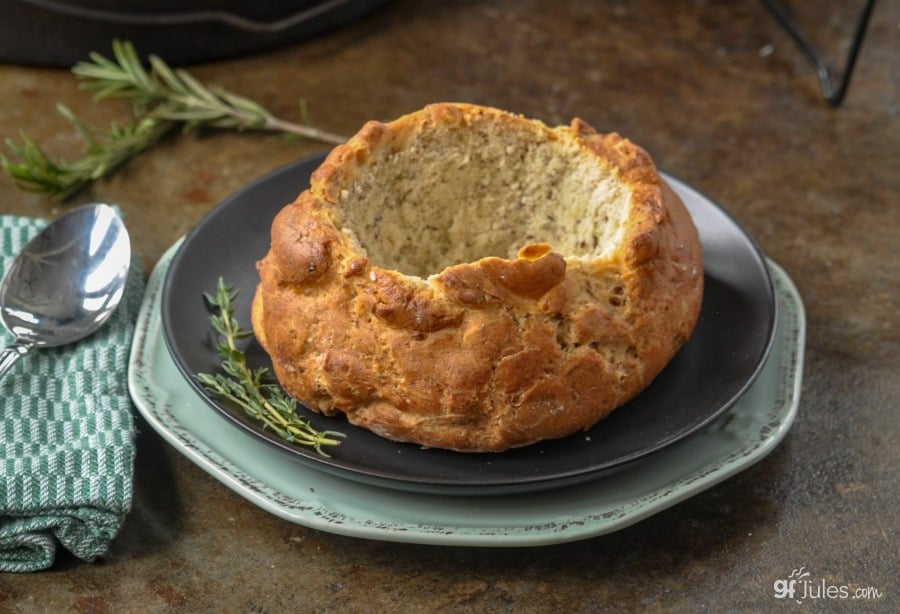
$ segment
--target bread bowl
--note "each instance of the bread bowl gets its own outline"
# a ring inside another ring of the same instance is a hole
[[[371,121],[345,144],[335,147],[311,176],[310,187],[282,209],[272,223],[270,252],[257,264],[260,278],[251,309],[254,334],[271,358],[275,374],[285,390],[313,410],[328,415],[344,413],[349,421],[389,439],[466,452],[497,452],[588,429],[647,387],[687,340],[698,318],[703,288],[702,253],[697,231],[684,205],[662,179],[647,152],[617,134],[600,134],[579,118],[559,128],[491,107],[441,102],[386,123]]]

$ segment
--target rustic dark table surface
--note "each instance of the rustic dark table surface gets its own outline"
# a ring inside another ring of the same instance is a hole
[[[434,101],[468,101],[506,108],[557,125],[578,115],[602,131],[618,131],[647,148],[660,167],[700,189],[728,210],[797,284],[807,309],[808,333],[801,406],[793,429],[770,456],[717,486],[621,531],[578,542],[520,549],[452,547],[371,541],[322,532],[281,520],[234,494],[171,447],[136,414],[138,429],[134,505],[108,556],[90,565],[63,554],[46,573],[0,575],[0,610],[14,612],[282,612],[411,612],[800,611],[900,611],[898,561],[900,344],[897,316],[900,299],[900,3],[884,0],[875,7],[847,96],[837,109],[824,100],[812,65],[761,3],[699,0],[582,2],[572,0],[419,2],[403,0],[383,4],[367,17],[320,36],[237,58],[192,64],[193,75],[257,100],[280,116],[300,120],[298,101],[305,100],[315,126],[350,135],[368,119],[390,119]],[[222,199],[265,173],[324,149],[321,144],[267,134],[203,132],[168,139],[74,199],[116,202],[123,210],[145,270]],[[94,102],[65,68],[0,63],[0,137],[17,139],[21,129],[58,156],[76,158],[80,147],[76,134],[54,109],[60,101],[97,126],[127,118],[128,108],[118,102]],[[862,2],[786,3],[839,76]],[[865,603],[838,595],[796,600],[776,600],[773,584],[803,565],[817,584],[877,589]],[[52,217],[70,206],[18,190],[4,174],[0,179],[0,212]]]

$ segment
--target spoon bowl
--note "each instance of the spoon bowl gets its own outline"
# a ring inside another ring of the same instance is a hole
[[[131,247],[127,231],[113,207],[99,202],[76,208],[53,221],[31,240],[17,257],[0,282],[0,322],[15,338],[0,354],[0,378],[4,375],[18,358],[35,348],[62,346],[85,338],[102,326],[116,309],[123,295],[131,260]]]

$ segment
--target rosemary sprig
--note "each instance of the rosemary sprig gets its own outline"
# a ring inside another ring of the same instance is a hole
[[[237,341],[252,336],[252,331],[243,329],[235,318],[232,304],[237,292],[219,278],[215,295],[204,294],[208,303],[219,311],[210,317],[211,327],[220,335],[217,350],[222,362],[222,374],[196,374],[197,381],[210,393],[233,402],[242,407],[249,416],[261,422],[283,439],[291,443],[312,447],[323,456],[330,456],[321,448],[340,444],[339,438],[345,437],[343,433],[332,431],[316,431],[308,420],[296,415],[296,402],[285,393],[269,376],[269,371],[264,366],[253,370],[248,366],[245,355],[237,346]]]
[[[147,149],[178,125],[173,122],[145,118],[122,125],[113,122],[108,130],[102,130],[84,123],[69,109],[63,105],[58,105],[58,111],[77,129],[85,144],[83,158],[73,163],[52,160],[27,133],[21,132],[22,145],[7,139],[7,145],[20,161],[16,163],[0,155],[0,164],[21,190],[50,194],[55,200],[64,201],[90,183],[112,172],[133,157]]]
[[[90,53],[91,62],[79,62],[71,70],[81,81],[82,89],[96,92],[97,98],[124,98],[132,101],[136,115],[182,123],[187,131],[202,126],[242,130],[247,129],[277,131],[334,144],[344,143],[346,138],[310,126],[291,123],[277,118],[266,109],[252,100],[229,92],[217,86],[206,86],[185,70],[173,69],[157,56],[149,55],[150,72],[144,68],[133,46],[127,42],[116,40],[113,44],[113,61],[96,52]]]
[[[110,173],[151,146],[179,125],[185,133],[203,127],[222,129],[274,131],[332,144],[344,143],[344,137],[303,124],[297,124],[278,118],[258,103],[215,86],[206,86],[185,70],[171,68],[156,55],[149,56],[149,71],[145,68],[131,42],[115,40],[113,44],[113,60],[95,52],[90,54],[90,61],[78,63],[71,69],[83,89],[95,92],[96,99],[121,98],[131,101],[134,120],[122,125],[112,124],[108,131],[88,125],[61,104],[57,109],[77,130],[85,142],[84,157],[74,162],[53,161],[26,132],[21,133],[22,144],[7,139],[7,145],[19,161],[14,161],[0,155],[0,164],[21,190],[46,193],[56,200],[65,200],[92,182]],[[306,119],[306,105],[301,101],[301,115]]]

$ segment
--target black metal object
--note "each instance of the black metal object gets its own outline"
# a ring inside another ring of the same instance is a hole
[[[837,84],[832,71],[818,50],[807,38],[782,4],[774,0],[762,0],[764,4],[812,63],[816,69],[823,95],[828,103],[835,107],[839,106],[845,97],[875,2],[875,0],[867,0],[858,18],[854,35],[848,54],[844,70]]]
[[[173,64],[188,64],[234,57],[305,39],[343,25],[367,14],[386,0],[221,0],[214,2],[194,0],[0,0],[0,61],[15,63],[67,67],[87,58],[91,51],[105,52],[114,38],[131,41],[142,55],[153,53]]]

